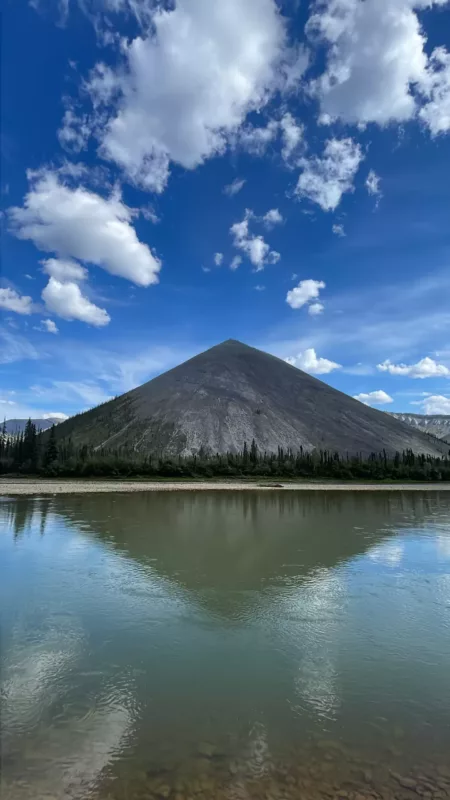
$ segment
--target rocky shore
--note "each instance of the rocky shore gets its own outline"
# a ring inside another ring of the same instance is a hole
[[[208,743],[202,743],[190,759],[177,765],[152,762],[134,770],[126,760],[112,767],[111,773],[98,781],[97,785],[66,785],[61,792],[27,783],[26,777],[8,784],[6,773],[2,788],[2,800],[63,800],[69,798],[88,797],[94,800],[213,800],[346,800],[448,800],[450,796],[450,765],[443,756],[435,763],[416,763],[412,766],[399,758],[402,752],[395,747],[388,748],[384,758],[365,757],[351,751],[338,741],[324,741],[315,744],[311,751],[298,752],[298,761],[269,759],[264,752],[254,751],[245,758],[233,758]]]

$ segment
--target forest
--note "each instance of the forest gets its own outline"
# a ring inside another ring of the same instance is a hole
[[[306,452],[301,448],[296,452],[279,447],[277,453],[260,452],[254,442],[244,442],[240,453],[212,454],[201,451],[196,455],[187,457],[151,456],[127,449],[94,449],[87,446],[75,447],[71,439],[57,441],[55,426],[44,434],[38,433],[34,424],[29,419],[23,434],[8,438],[4,428],[0,435],[0,475],[12,475],[53,477],[146,478],[217,478],[324,479],[390,481],[450,481],[450,448],[447,455],[442,458],[415,454],[410,450],[389,454],[385,451],[368,455],[331,452],[325,450]]]

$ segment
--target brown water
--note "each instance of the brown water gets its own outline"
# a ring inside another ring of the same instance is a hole
[[[199,800],[319,798],[385,798],[442,800],[450,795],[450,498],[444,494],[372,493],[255,493],[168,493],[92,495],[5,499],[0,503],[0,566],[2,799],[82,798]]]

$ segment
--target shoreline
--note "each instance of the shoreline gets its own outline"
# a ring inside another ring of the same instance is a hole
[[[305,482],[300,483],[277,481],[257,482],[235,481],[217,481],[205,482],[187,481],[183,482],[167,481],[161,482],[153,481],[89,480],[62,480],[0,479],[0,496],[17,496],[75,494],[116,493],[194,491],[317,491],[414,492],[434,492],[439,491],[450,492],[450,483],[373,483]]]

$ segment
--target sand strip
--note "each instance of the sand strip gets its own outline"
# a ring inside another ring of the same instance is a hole
[[[262,482],[229,481],[203,482],[191,482],[112,481],[92,480],[88,481],[58,480],[28,480],[20,479],[14,480],[0,479],[0,495],[41,495],[125,492],[208,491],[275,491],[279,490],[294,491],[359,491],[374,492],[378,491],[427,492],[443,491],[450,492],[450,483],[426,483],[394,484],[382,483],[376,484],[352,483],[314,483]]]

